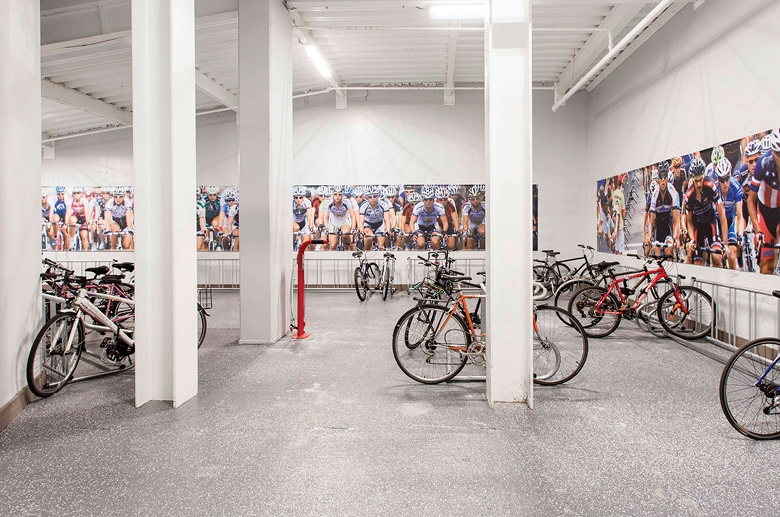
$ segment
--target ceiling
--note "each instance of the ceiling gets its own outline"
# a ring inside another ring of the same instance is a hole
[[[297,96],[316,94],[344,87],[422,87],[442,89],[480,88],[484,80],[484,33],[482,20],[431,20],[428,8],[433,4],[472,3],[476,0],[290,0],[285,3],[293,21],[293,93]],[[132,125],[130,0],[41,0],[41,28],[42,126],[44,142]],[[569,0],[570,5],[538,0],[532,3],[533,49],[532,73],[535,87],[554,87],[561,96],[607,54],[610,39],[616,44],[656,6],[656,2]],[[238,108],[238,0],[196,0],[196,105],[198,114]],[[586,85],[589,90],[595,86],[688,2],[674,2]],[[331,80],[324,79],[309,59],[301,43],[318,46],[333,72]]]

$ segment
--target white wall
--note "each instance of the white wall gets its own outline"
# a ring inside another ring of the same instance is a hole
[[[588,220],[588,237],[593,244],[596,240],[594,214],[587,208],[595,205],[595,181],[656,161],[739,138],[753,132],[780,125],[780,65],[780,33],[777,29],[777,21],[780,17],[780,2],[769,0],[735,2],[726,0],[709,0],[695,11],[690,3],[589,95],[588,116],[588,172],[591,180],[587,190],[588,201],[582,216]],[[780,281],[775,277],[680,265],[680,273],[716,282],[722,285],[733,285],[766,291],[780,288]],[[777,332],[777,304],[768,300],[765,333],[773,335]],[[729,303],[724,298],[720,309],[725,310]]]

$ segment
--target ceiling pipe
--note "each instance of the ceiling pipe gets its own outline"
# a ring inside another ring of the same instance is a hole
[[[434,91],[447,90],[484,90],[484,86],[462,87],[457,87],[449,88],[442,86],[362,86],[351,86],[349,87],[342,87],[337,89],[344,90],[365,90],[410,91],[419,91],[430,90]],[[338,88],[327,88],[327,89],[308,92],[293,95],[293,99],[328,93]],[[533,86],[531,90],[550,90],[555,91],[555,86]]]
[[[607,54],[562,97],[553,105],[552,110],[554,112],[591,79],[614,57],[632,42],[635,37],[642,31],[648,27],[674,0],[663,0],[644,18],[619,42]]]

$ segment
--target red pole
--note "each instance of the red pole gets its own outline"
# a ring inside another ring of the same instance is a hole
[[[297,333],[291,336],[292,339],[305,339],[311,335],[304,332],[305,324],[304,316],[305,310],[305,305],[304,301],[305,295],[305,290],[304,286],[305,282],[303,263],[303,255],[308,246],[314,244],[325,244],[326,240],[310,240],[302,243],[299,247],[297,255],[298,275],[298,298],[297,321]]]

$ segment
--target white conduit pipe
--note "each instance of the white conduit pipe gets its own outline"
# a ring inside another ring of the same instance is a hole
[[[653,10],[618,43],[614,47],[607,55],[603,58],[562,97],[553,105],[552,110],[555,113],[559,107],[575,93],[581,88],[605,66],[611,59],[625,48],[637,35],[654,21],[674,0],[662,0]]]
[[[406,90],[413,91],[419,91],[430,90],[434,91],[451,90],[484,90],[484,86],[466,87],[454,87],[450,88],[442,86],[420,87],[421,86],[394,87],[372,86],[365,87],[356,86],[342,87],[337,88],[331,87],[327,89],[293,95],[293,99],[326,93],[336,90],[385,90],[402,91]],[[533,86],[532,90],[555,90],[554,86]]]

